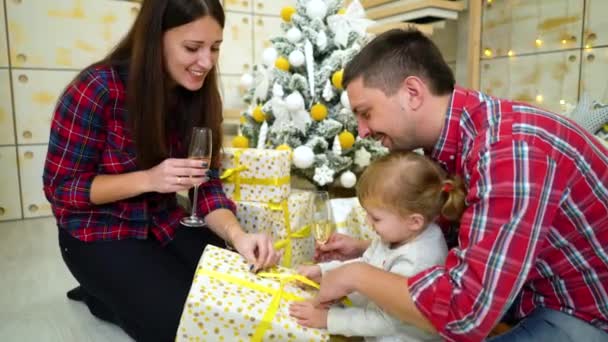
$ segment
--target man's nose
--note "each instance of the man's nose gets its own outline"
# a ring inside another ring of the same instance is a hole
[[[358,133],[361,138],[365,138],[371,135],[371,131],[365,120],[358,118],[357,119],[358,129]]]

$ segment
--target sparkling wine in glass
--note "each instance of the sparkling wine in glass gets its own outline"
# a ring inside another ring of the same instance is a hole
[[[320,244],[325,244],[328,240],[333,232],[334,228],[332,211],[329,200],[329,195],[327,191],[316,191],[313,200],[314,205],[312,231],[315,240]]]
[[[209,167],[211,166],[212,148],[212,132],[210,128],[202,127],[193,127],[189,148],[189,159],[198,160],[202,165],[205,161]],[[200,227],[205,225],[204,219],[198,216],[197,213],[198,183],[194,187],[193,198],[192,202],[191,215],[183,218],[180,222],[184,225],[190,227]]]

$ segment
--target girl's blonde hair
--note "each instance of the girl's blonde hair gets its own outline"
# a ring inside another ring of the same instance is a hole
[[[413,152],[393,152],[380,158],[370,165],[363,173],[358,183],[357,192],[360,201],[363,206],[375,206],[397,211],[404,216],[414,213],[423,215],[427,223],[432,221],[440,215],[451,221],[458,221],[464,211],[466,194],[462,181],[459,177],[448,178],[443,170],[437,164],[426,157]]]

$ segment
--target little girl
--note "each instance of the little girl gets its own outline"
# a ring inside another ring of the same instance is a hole
[[[336,261],[298,267],[299,273],[318,282],[325,273],[348,262],[364,262],[385,270],[406,276],[412,276],[425,269],[439,264],[443,264],[447,255],[447,246],[441,230],[433,221],[440,215],[451,221],[457,221],[464,210],[465,193],[460,179],[448,179],[441,168],[429,159],[414,152],[394,152],[379,159],[367,168],[361,176],[357,189],[358,197],[367,214],[369,222],[380,237],[373,241],[362,257],[344,262]],[[311,302],[299,302],[291,305],[290,313],[301,325],[314,328],[327,328],[330,334],[365,337],[365,341],[418,341],[441,340],[440,336],[431,334],[404,323],[386,313],[366,298],[354,292],[349,297],[353,303],[353,307],[332,306],[328,308],[314,307]]]

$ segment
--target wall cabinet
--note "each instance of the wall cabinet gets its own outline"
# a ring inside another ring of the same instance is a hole
[[[228,74],[239,75],[245,72],[249,72],[252,70],[253,62],[252,20],[252,15],[234,12],[226,12],[226,23],[224,31],[224,41],[222,45],[222,50],[220,54],[219,65],[219,69],[222,74]]]
[[[15,145],[14,129],[13,112],[10,78],[9,69],[0,69],[0,145]]]
[[[19,219],[21,218],[21,205],[18,172],[16,149],[13,145],[9,147],[0,147],[0,221]]]
[[[18,154],[20,169],[22,200],[24,218],[31,218],[52,215],[50,204],[46,199],[43,190],[42,175],[46,157],[47,145],[39,145],[35,146],[18,146]]]

